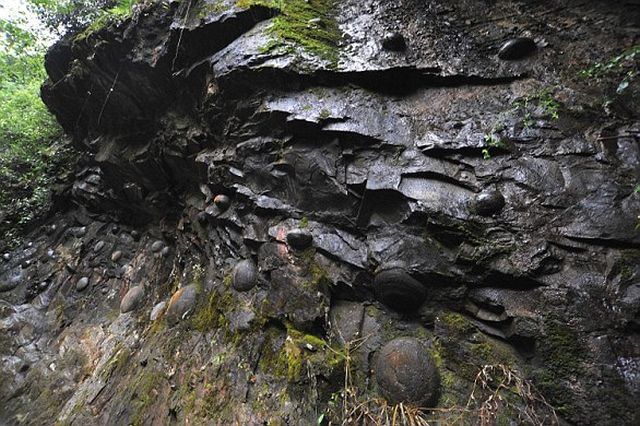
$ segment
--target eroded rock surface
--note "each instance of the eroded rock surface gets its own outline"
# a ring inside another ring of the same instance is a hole
[[[341,422],[331,405],[348,384],[364,399],[410,400],[443,409],[467,406],[477,375],[485,365],[507,366],[532,384],[554,408],[561,424],[637,425],[640,384],[640,234],[636,229],[640,197],[634,190],[640,177],[638,88],[634,85],[602,106],[620,82],[615,78],[585,81],[577,73],[638,43],[638,2],[564,1],[539,2],[460,0],[447,2],[348,0],[338,2],[197,0],[143,3],[123,22],[62,39],[48,53],[42,97],[82,154],[70,194],[73,207],[57,213],[0,262],[0,424],[317,424],[319,420]],[[441,378],[438,396],[422,401],[379,390],[372,372],[385,344],[401,336],[429,352],[428,368]],[[502,60],[497,53],[505,41],[528,36],[537,48],[516,60]],[[120,304],[128,289],[145,284],[137,309],[119,316]],[[517,394],[496,420],[517,423],[526,408]],[[239,289],[234,269],[243,258],[255,263]],[[403,34],[404,48],[388,50],[382,43],[388,33]],[[80,293],[75,286],[85,276],[91,283]],[[305,234],[295,244],[288,236],[295,229]],[[347,355],[352,381],[344,384]],[[478,424],[474,407],[465,421]],[[545,410],[547,424],[556,419]]]

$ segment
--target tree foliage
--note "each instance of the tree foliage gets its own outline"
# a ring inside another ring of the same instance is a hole
[[[103,11],[115,7],[121,1],[115,0],[27,0],[31,9],[37,14],[39,18],[50,30],[56,34],[61,35],[67,32],[76,32],[86,27],[97,19]]]

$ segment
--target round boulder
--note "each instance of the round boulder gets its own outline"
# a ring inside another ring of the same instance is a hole
[[[177,290],[172,296],[168,304],[166,311],[166,316],[170,323],[175,323],[187,316],[193,309],[195,305],[198,291],[195,285],[188,285]]]
[[[156,240],[156,241],[152,243],[151,247],[151,251],[155,253],[160,252],[164,247],[164,242],[160,240]]]
[[[412,277],[402,269],[390,269],[379,272],[374,279],[374,291],[377,299],[393,309],[402,312],[411,312],[418,308],[424,301],[427,295],[425,287],[418,281]]]
[[[402,51],[406,49],[406,44],[404,36],[398,32],[390,32],[385,34],[382,40],[382,46],[385,50],[394,51]]]
[[[521,59],[535,52],[537,48],[535,41],[533,39],[526,37],[517,37],[507,41],[503,44],[498,53],[498,57],[503,60],[514,60]]]
[[[120,309],[121,313],[126,313],[135,310],[139,305],[143,298],[144,294],[144,289],[142,285],[138,285],[130,288],[123,298],[120,305]]]
[[[426,408],[436,403],[440,385],[440,380],[438,371],[434,361],[423,344],[416,339],[408,337],[403,337],[392,340],[382,347],[375,361],[374,367],[377,381],[380,391],[390,404],[407,403]]]
[[[505,200],[502,194],[496,190],[486,190],[477,194],[473,202],[473,209],[478,215],[485,216],[489,216],[500,211],[505,205]]]
[[[232,285],[235,290],[240,291],[250,291],[257,283],[259,274],[258,269],[254,262],[250,260],[242,260],[234,267]]]
[[[122,255],[122,251],[118,250],[114,252],[113,252],[111,256],[111,258],[112,262],[116,262],[121,259]]]
[[[228,196],[223,194],[219,194],[213,200],[215,205],[222,211],[227,210],[230,206],[231,202],[229,197]]]
[[[286,236],[287,242],[292,248],[299,250],[303,250],[307,248],[312,244],[313,238],[310,232],[304,229],[296,228],[289,230]]]
[[[162,314],[164,313],[167,302],[163,301],[155,305],[152,310],[150,314],[150,321],[154,321],[161,317]]]

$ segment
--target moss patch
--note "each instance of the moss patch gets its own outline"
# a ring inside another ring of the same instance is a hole
[[[335,18],[337,4],[336,0],[237,0],[236,5],[242,8],[248,8],[252,6],[262,6],[280,11],[274,19],[270,30],[275,39],[265,47],[265,51],[284,46],[288,43],[300,46],[305,50],[336,66],[339,58],[338,44],[341,38],[341,33]]]

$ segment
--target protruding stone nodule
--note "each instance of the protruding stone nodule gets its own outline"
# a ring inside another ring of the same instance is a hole
[[[385,34],[382,40],[382,46],[385,50],[394,51],[402,51],[406,49],[406,42],[404,37],[401,33],[397,32],[390,32]]]
[[[77,291],[81,291],[85,289],[88,286],[89,282],[89,278],[87,277],[82,277],[77,281],[76,285],[76,289]]]
[[[402,337],[393,340],[383,346],[377,356],[375,363],[375,371],[377,383],[382,394],[390,404],[409,403],[421,407],[428,407],[434,405],[437,401],[440,384],[440,378],[435,362],[424,345],[419,340],[409,337]]]
[[[313,240],[313,237],[311,233],[304,229],[297,228],[289,230],[286,236],[287,242],[293,249],[302,250],[308,248],[311,244]]]
[[[259,272],[254,262],[250,260],[242,260],[234,267],[232,284],[234,289],[238,291],[249,291],[257,284]]]
[[[151,251],[155,253],[160,252],[164,247],[164,242],[160,240],[156,240],[156,241],[152,243],[151,247]]]
[[[505,200],[502,194],[497,190],[484,190],[475,196],[472,207],[475,213],[482,216],[489,216],[498,212],[505,206]]]
[[[227,210],[230,206],[231,202],[230,198],[226,195],[222,194],[218,194],[213,200],[215,205],[222,211]]]
[[[426,297],[426,290],[422,283],[416,280],[403,270],[398,268],[380,271],[374,278],[374,291],[377,299],[393,309],[402,312],[408,312],[413,311],[419,307],[424,301]]]
[[[498,57],[503,60],[514,60],[521,59],[530,55],[537,50],[536,42],[532,39],[527,37],[516,37],[518,38],[511,39],[505,42],[500,49],[498,53]]]
[[[123,298],[120,305],[120,309],[121,313],[126,313],[135,310],[139,305],[143,298],[144,294],[144,289],[142,285],[138,285],[130,288]]]
[[[190,313],[191,313],[195,305],[198,291],[196,285],[188,285],[177,290],[172,296],[168,304],[166,311],[166,317],[169,322],[173,324],[186,317]]]

